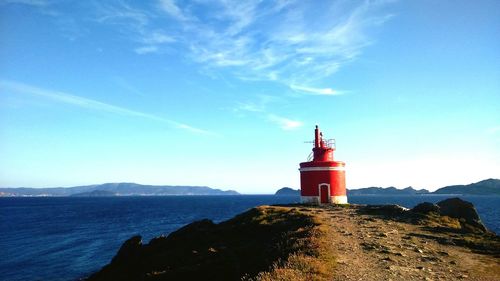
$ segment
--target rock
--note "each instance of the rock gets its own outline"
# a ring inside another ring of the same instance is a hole
[[[449,253],[444,251],[440,251],[437,253],[443,256],[449,256]]]
[[[433,212],[439,214],[440,212],[440,207],[437,205],[432,203],[426,202],[425,202],[417,205],[409,211],[416,213],[427,214]]]
[[[390,204],[392,205],[368,205],[363,208],[363,211],[371,214],[387,216],[395,216],[400,215],[404,213],[410,209],[394,204]]]
[[[443,261],[439,258],[435,256],[423,256],[419,259],[424,262],[429,261],[439,262]]]
[[[140,251],[142,247],[142,237],[138,235],[136,235],[126,240],[120,248],[118,252],[115,256],[112,261],[112,263],[118,263],[130,260],[132,258],[137,256]]]
[[[484,225],[481,221],[479,216],[475,208],[472,203],[463,200],[459,198],[451,198],[438,202],[437,205],[439,206],[441,215],[447,216],[461,220],[461,224],[463,229],[468,231],[475,232],[486,232],[488,231]],[[466,225],[463,225],[462,220],[463,219]]]

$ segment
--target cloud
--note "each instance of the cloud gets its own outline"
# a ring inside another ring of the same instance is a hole
[[[157,0],[157,5],[152,5],[153,9],[139,9],[120,1],[113,4],[96,4],[99,13],[98,22],[124,26],[132,36],[127,36],[140,44],[134,50],[137,54],[151,53],[155,46],[156,52],[161,49],[163,44],[176,44],[175,50],[187,58],[198,63],[204,70],[203,72],[227,70],[239,79],[246,80],[272,81],[286,85],[314,85],[318,81],[335,73],[344,65],[357,58],[365,47],[371,44],[370,31],[388,20],[391,16],[380,10],[388,1],[328,1],[319,4],[312,2],[295,0],[287,1],[262,1],[258,0],[238,1],[213,0],[209,1],[192,0],[191,1]],[[324,92],[313,92],[319,94]]]
[[[237,103],[237,105],[234,109],[234,111],[240,111],[257,112],[263,112],[264,110],[262,105],[259,105],[252,102],[243,103],[239,102],[241,103]]]
[[[117,25],[121,25],[131,29],[139,29],[149,24],[150,22],[150,16],[147,12],[133,7],[123,2],[119,2],[113,5],[108,3],[104,4],[100,2],[95,2],[95,21],[102,23]]]
[[[161,31],[153,31],[155,32],[148,33],[143,35],[142,42],[145,44],[159,44],[175,42],[176,40],[172,37],[166,34]]]
[[[293,120],[279,116],[273,114],[269,114],[268,116],[268,120],[279,125],[283,130],[291,130],[296,129],[302,126],[304,124],[303,123],[299,121]]]
[[[159,3],[160,6],[163,11],[169,15],[177,19],[181,20],[185,20],[186,18],[180,9],[176,4],[174,0],[160,0]]]
[[[116,76],[112,78],[113,81],[116,85],[130,93],[136,94],[137,95],[141,96],[145,95],[134,86],[130,84],[127,80],[119,76]]]
[[[288,85],[313,85],[318,81],[335,73],[344,65],[357,58],[365,47],[373,43],[369,35],[371,30],[388,20],[390,15],[380,11],[387,1],[328,1],[320,4],[306,1],[260,1],[256,0],[242,1],[187,1],[159,0],[161,12],[169,14],[170,18],[177,21],[169,31],[184,48],[184,54],[205,68],[216,71],[220,69],[229,70],[235,77],[245,80],[255,80],[272,81]],[[313,94],[333,95],[339,93],[332,90],[303,87],[301,91]]]
[[[143,55],[141,54],[157,53],[159,50],[157,46],[143,46],[145,47],[141,47],[134,49],[134,53],[135,52],[138,54]]]
[[[495,126],[491,127],[486,129],[488,130],[486,130],[488,134],[493,134],[500,133],[500,126]]]
[[[294,84],[290,85],[290,88],[296,91],[299,91],[308,93],[316,95],[328,95],[332,96],[335,95],[339,95],[343,94],[343,92],[337,91],[330,88],[316,88],[303,86],[297,85],[292,85]]]
[[[151,11],[135,8],[123,2],[119,2],[113,5],[108,3],[103,4],[98,2],[96,5],[96,21],[102,24],[109,24],[117,26],[121,32],[141,46],[133,49],[134,52],[140,55],[154,53],[161,53],[161,49],[163,45],[170,44],[177,41],[174,37],[158,26],[154,21],[156,17]]]
[[[391,15],[382,9],[392,1],[348,1],[336,0],[320,2],[295,0],[283,1],[266,1],[256,0],[238,1],[216,0],[156,0],[156,4],[139,6],[133,2],[112,1],[96,1],[81,5],[85,8],[91,7],[94,19],[97,23],[115,26],[127,38],[138,45],[130,49],[138,54],[154,53],[163,54],[172,52],[160,52],[167,44],[175,44],[175,48],[169,49],[188,59],[198,63],[205,73],[223,71],[243,80],[271,81],[285,85],[307,85],[314,89],[320,80],[332,75],[345,65],[359,57],[365,47],[373,43],[370,35],[371,31],[390,19]],[[41,0],[8,0],[8,2],[41,4],[46,2]],[[305,90],[301,92],[322,94],[329,93]],[[62,12],[61,17],[70,17]]]
[[[207,135],[216,135],[215,133],[205,130],[193,127],[189,125],[154,115],[117,106],[101,102],[91,99],[81,97],[62,92],[44,89],[21,83],[10,81],[0,80],[0,88],[10,91],[24,94],[28,94],[46,98],[54,101],[79,107],[88,109],[126,116],[137,117],[164,123],[172,127],[195,133]]]

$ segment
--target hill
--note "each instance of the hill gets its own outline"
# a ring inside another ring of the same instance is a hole
[[[454,280],[462,279],[473,280],[494,280],[499,276],[498,257],[500,253],[500,238],[485,229],[471,204],[456,198],[442,201],[436,205],[427,203],[408,211],[396,205],[372,206],[361,205],[339,206],[326,205],[321,207],[300,205],[276,206],[263,206],[252,209],[220,224],[215,224],[209,220],[203,220],[192,223],[167,236],[159,236],[144,245],[140,236],[134,236],[125,242],[110,263],[90,277],[88,281],[111,280],[257,280],[261,281],[282,280]]]
[[[467,185],[459,185],[447,186],[439,189],[432,193],[437,194],[453,194],[476,195],[500,195],[500,179],[487,179],[476,183],[472,183]]]
[[[411,187],[409,187],[402,189],[398,189],[394,187],[389,187],[385,188],[379,187],[367,187],[369,188],[352,189],[348,189],[347,191],[347,195],[403,195],[407,195],[428,194],[429,192],[430,191],[423,189],[417,190]]]
[[[280,196],[300,196],[300,190],[296,190],[288,187],[284,187],[276,191],[275,195]]]
[[[76,194],[82,193],[84,194],[97,191],[108,192],[108,194],[113,193],[118,196],[134,196],[145,195],[150,196],[173,195],[236,195],[240,194],[233,190],[224,191],[219,189],[215,189],[204,186],[166,186],[144,185],[133,183],[106,183],[104,184],[70,187],[40,188],[0,188],[0,196],[70,196]]]
[[[77,193],[70,195],[73,197],[103,197],[116,196],[118,195],[114,192],[103,190],[93,190],[95,191]]]

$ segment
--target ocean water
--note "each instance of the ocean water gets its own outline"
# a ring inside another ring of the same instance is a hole
[[[144,243],[161,234],[167,234],[192,221],[208,218],[218,222],[226,220],[243,211],[255,206],[267,204],[281,204],[298,202],[298,196],[243,195],[241,196],[193,196],[137,197],[83,198],[59,197],[35,198],[0,198],[0,280],[74,280],[87,276],[109,262],[125,240],[136,234],[142,235]],[[423,201],[436,202],[449,197],[441,195],[423,195],[421,196],[349,196],[350,203],[369,204],[399,204],[406,207],[411,207]],[[500,233],[500,197],[466,196],[461,198],[473,202],[482,219],[490,230]]]

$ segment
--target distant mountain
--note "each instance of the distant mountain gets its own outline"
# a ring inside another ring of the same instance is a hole
[[[88,193],[95,191],[105,191],[118,196],[132,196],[145,195],[150,196],[173,195],[238,195],[239,193],[232,190],[224,191],[219,189],[215,189],[204,186],[166,186],[144,185],[133,183],[105,183],[107,184],[81,186],[62,188],[64,187],[46,188],[0,188],[0,196],[71,196],[75,194]]]
[[[284,187],[276,191],[275,195],[280,196],[300,196],[300,190],[296,190],[288,187]]]
[[[487,180],[480,181],[476,183],[472,183],[467,185],[459,185],[447,186],[439,189],[432,193],[437,194],[456,194],[479,195],[500,195],[500,179],[485,179]]]
[[[385,188],[381,187],[371,187],[356,189],[347,189],[347,195],[410,195],[433,194],[453,194],[476,195],[500,195],[500,179],[487,179],[479,182],[466,185],[457,185],[442,187],[432,193],[425,189],[415,189],[412,187],[408,187],[403,189],[399,189],[394,187],[389,187]],[[275,195],[300,195],[300,190],[294,190],[286,187],[277,191]]]
[[[118,195],[114,192],[103,190],[93,190],[95,191],[77,193],[70,195],[73,197],[105,197],[116,196]]]
[[[427,194],[430,192],[427,190],[423,189],[417,190],[411,187],[409,187],[402,189],[398,189],[394,187],[389,187],[385,188],[379,187],[367,187],[369,188],[352,189],[348,189],[347,191],[347,195],[403,195],[410,195]]]

